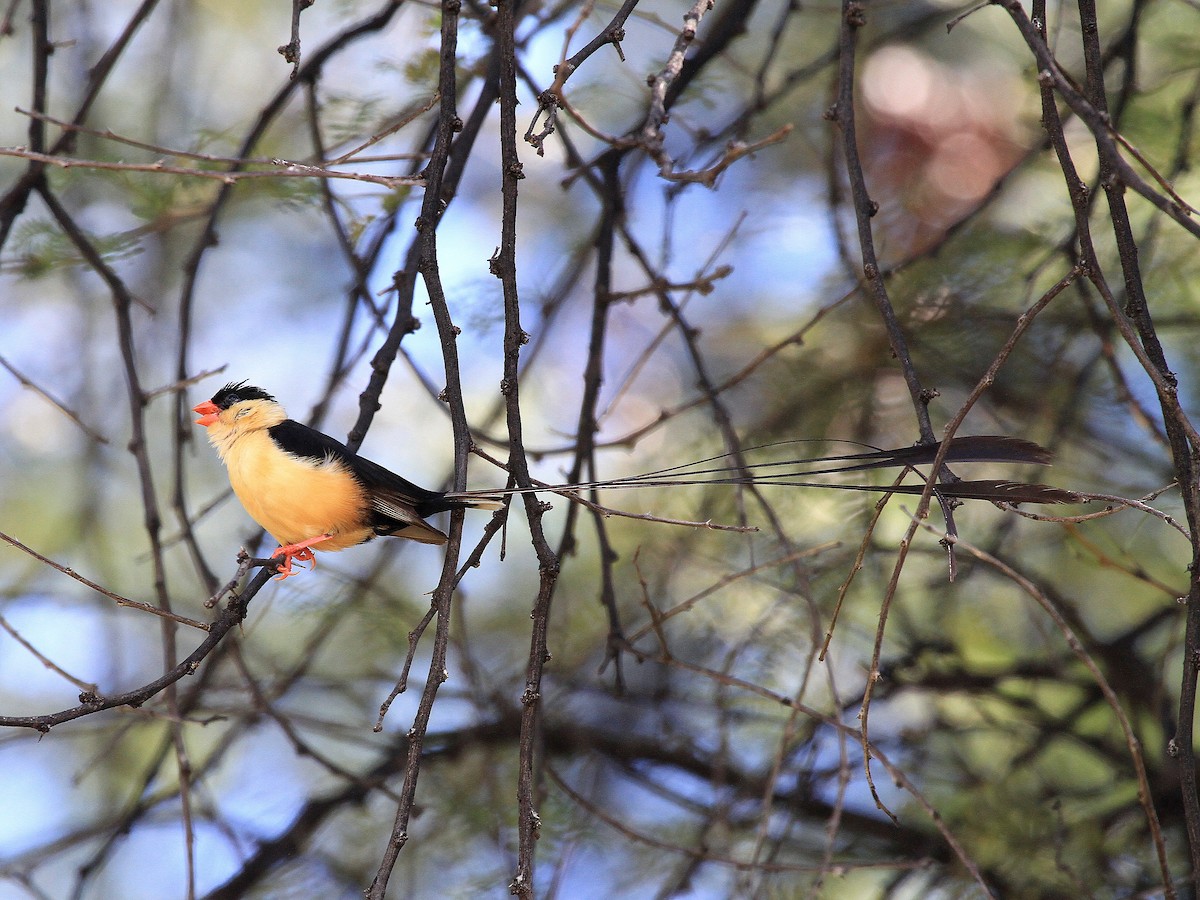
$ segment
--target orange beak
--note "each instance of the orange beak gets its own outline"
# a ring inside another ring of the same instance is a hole
[[[211,400],[206,400],[193,407],[193,412],[200,414],[200,418],[194,421],[195,423],[207,427],[217,422],[220,410]]]

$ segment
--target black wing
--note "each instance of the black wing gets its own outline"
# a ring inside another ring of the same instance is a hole
[[[293,420],[289,419],[267,429],[277,445],[289,453],[318,461],[328,458],[339,460],[369,492],[383,502],[378,506],[401,505],[411,506],[421,518],[462,505],[461,501],[446,500],[443,493],[422,488],[376,463],[352,452],[341,441]]]

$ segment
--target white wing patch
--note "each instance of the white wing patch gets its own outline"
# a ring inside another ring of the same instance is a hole
[[[394,502],[377,494],[373,494],[370,499],[371,507],[375,510],[398,521],[423,525],[424,521],[411,507]]]

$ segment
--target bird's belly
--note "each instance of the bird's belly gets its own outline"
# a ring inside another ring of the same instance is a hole
[[[331,460],[312,460],[249,445],[227,459],[231,483],[236,494],[251,517],[283,545],[293,544],[325,534],[332,535],[331,539],[315,545],[313,549],[331,551],[344,549],[369,539],[374,533],[366,522],[366,499],[363,489],[341,464]]]

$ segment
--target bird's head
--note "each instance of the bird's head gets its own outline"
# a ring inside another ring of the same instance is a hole
[[[244,432],[272,426],[284,420],[286,415],[273,396],[260,388],[242,382],[227,384],[209,400],[197,404],[192,410],[201,416],[195,422],[210,429],[210,436],[215,438],[217,433]]]

